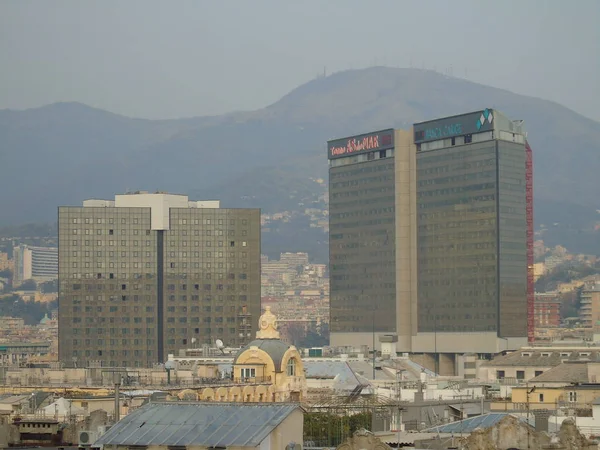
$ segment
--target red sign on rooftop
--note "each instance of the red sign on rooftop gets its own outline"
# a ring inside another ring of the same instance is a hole
[[[328,142],[328,155],[329,159],[333,159],[341,157],[349,156],[370,151],[375,151],[393,148],[393,130],[385,130],[383,131],[341,139]]]

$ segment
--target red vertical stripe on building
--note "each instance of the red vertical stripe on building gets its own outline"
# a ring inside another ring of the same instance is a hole
[[[528,340],[531,344],[535,338],[535,319],[534,314],[535,304],[534,281],[534,228],[533,205],[533,162],[532,151],[527,141],[525,142],[526,155],[526,197],[527,245],[527,318]]]

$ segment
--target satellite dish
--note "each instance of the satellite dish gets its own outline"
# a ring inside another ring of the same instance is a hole
[[[169,360],[165,362],[165,369],[167,370],[171,370],[175,368],[175,362],[171,360]]]
[[[191,341],[192,345],[193,344],[196,342],[196,338],[192,338]]]
[[[218,349],[224,354],[225,354],[223,348],[224,348],[224,344],[222,340],[220,339],[216,339],[215,343],[217,348]]]

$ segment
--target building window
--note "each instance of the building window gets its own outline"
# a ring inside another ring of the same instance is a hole
[[[525,374],[524,370],[517,370],[516,372],[516,376],[517,380],[524,380],[525,378]]]
[[[577,392],[572,391],[570,392],[569,393],[569,402],[571,402],[573,403],[577,402]]]
[[[545,394],[541,393],[539,395],[539,402],[542,403],[544,402],[544,395]]]
[[[543,374],[543,372],[544,371],[538,370],[536,371],[535,372],[535,377],[537,377]]]
[[[287,376],[295,376],[296,370],[296,362],[294,358],[292,358],[288,360],[287,367]]]
[[[504,379],[505,377],[505,371],[503,370],[497,370],[496,378],[499,379]]]
[[[256,376],[255,373],[255,368],[242,368],[241,371],[241,377],[244,378],[253,378]]]

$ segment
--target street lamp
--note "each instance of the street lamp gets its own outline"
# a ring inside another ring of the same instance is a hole
[[[175,365],[174,361],[170,360],[166,361],[164,366],[167,373],[167,384],[170,385],[171,383],[171,372],[175,367]]]

